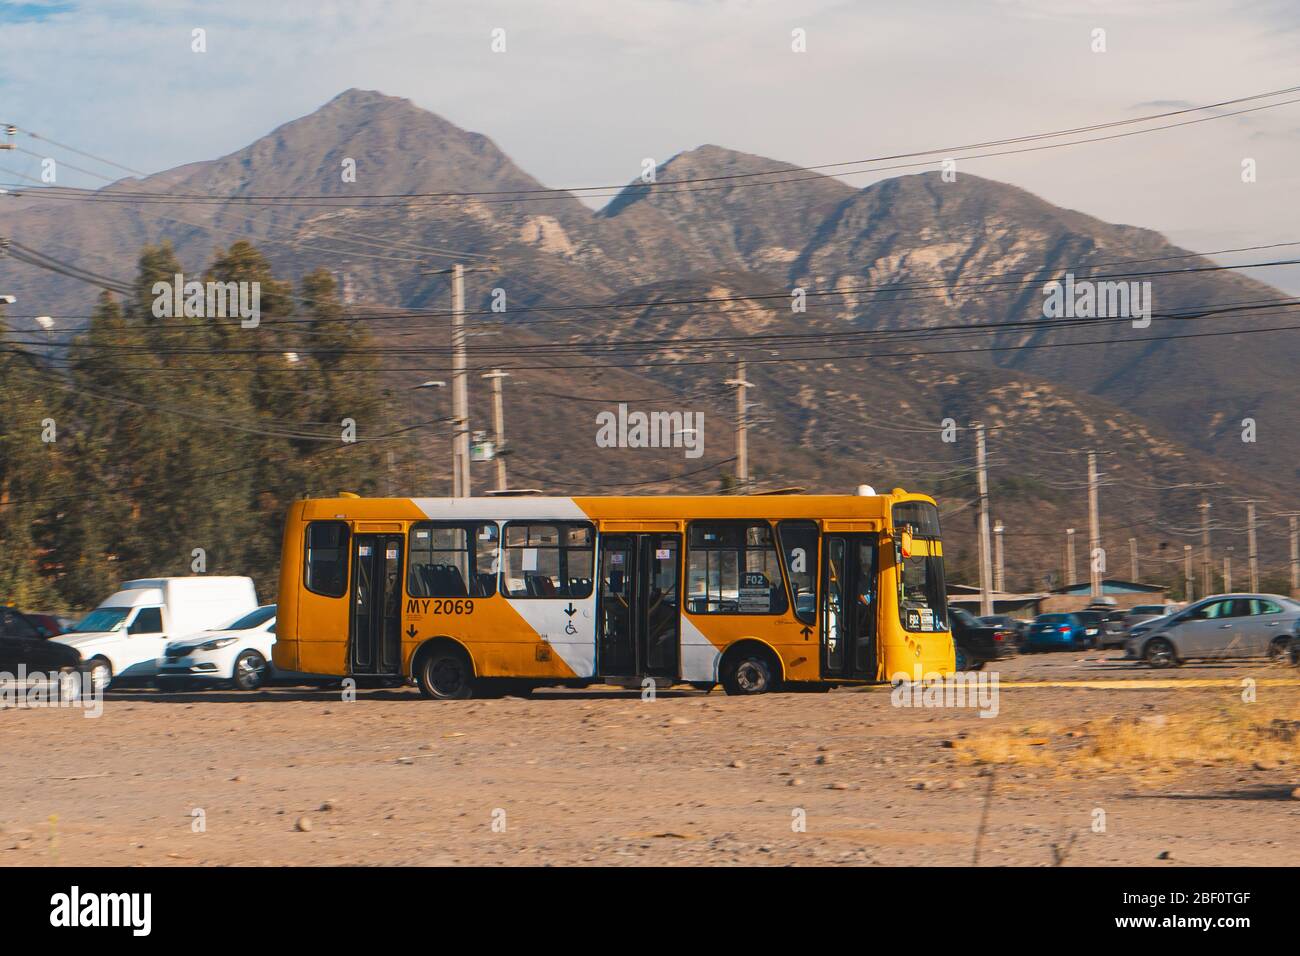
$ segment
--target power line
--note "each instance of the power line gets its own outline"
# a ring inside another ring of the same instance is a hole
[[[174,196],[118,190],[112,194],[70,195],[57,192],[65,187],[43,187],[34,192],[54,198],[76,198],[86,201],[201,204],[222,203],[258,204],[315,203],[322,205],[359,205],[356,200],[425,199],[494,201],[482,197],[511,196],[510,202],[571,197],[575,194],[602,193],[611,190],[643,189],[673,192],[698,191],[691,186],[707,183],[702,189],[735,188],[751,185],[770,185],[797,180],[786,179],[751,181],[762,177],[798,172],[816,172],[812,178],[824,178],[818,170],[860,166],[899,159],[1030,142],[1131,125],[1285,95],[1300,91],[1296,86],[1204,105],[1086,126],[975,143],[807,166],[784,166],[780,169],[658,181],[652,183],[612,184],[563,188],[543,187],[523,189],[452,192],[356,194],[352,196],[272,194],[220,197],[197,194],[178,194]],[[1214,113],[1205,117],[1082,140],[1050,144],[956,158],[969,159],[1042,150],[1120,138],[1216,120],[1300,102],[1299,98],[1240,110]],[[859,169],[828,174],[836,178],[886,170],[881,169]]]

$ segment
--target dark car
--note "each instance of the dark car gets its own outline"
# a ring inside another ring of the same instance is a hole
[[[80,663],[80,654],[73,648],[55,641],[50,641],[44,627],[35,623],[22,613],[11,607],[0,607],[0,672],[10,675],[17,675],[20,666],[27,672],[55,673],[63,668],[77,668]]]
[[[1102,648],[1113,647],[1124,647],[1126,642],[1128,633],[1127,612],[1121,609],[1110,609],[1103,611],[1104,625],[1098,646]]]
[[[1085,642],[1084,647],[1101,647],[1104,639],[1107,612],[1096,608],[1089,608],[1074,613],[1083,625]]]
[[[1024,637],[1028,627],[1028,622],[1008,615],[996,614],[977,618],[981,623],[987,626],[992,626],[1010,630],[1014,633],[1017,646],[1023,643]]]
[[[58,637],[68,630],[59,619],[52,615],[26,612],[25,616],[29,621],[44,629],[44,637]]]
[[[986,625],[965,610],[958,608],[950,608],[950,624],[953,636],[957,671],[979,670],[989,661],[1016,654],[1016,644],[1014,631],[1008,628]]]

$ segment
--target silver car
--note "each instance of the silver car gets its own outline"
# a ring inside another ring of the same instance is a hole
[[[1277,594],[1225,594],[1202,599],[1177,612],[1139,624],[1130,631],[1126,644],[1126,658],[1144,660],[1153,667],[1171,666],[1190,659],[1216,659],[1266,656],[1275,660],[1285,660],[1300,621],[1300,602]]]
[[[1171,604],[1158,604],[1140,605],[1130,608],[1124,615],[1123,623],[1126,630],[1130,630],[1138,625],[1167,615],[1179,609],[1181,605],[1169,603]]]

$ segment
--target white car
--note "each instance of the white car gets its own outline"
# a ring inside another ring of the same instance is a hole
[[[107,598],[69,632],[50,639],[77,649],[96,686],[105,688],[117,677],[130,680],[151,678],[156,672],[156,664],[168,640],[231,620],[231,614],[244,614],[258,607],[252,579],[244,576],[201,576],[137,579],[124,582],[118,591]]]
[[[265,605],[221,627],[195,633],[166,645],[163,656],[158,660],[155,684],[159,689],[170,690],[182,689],[196,683],[229,682],[239,690],[257,690],[272,676],[272,648],[275,642],[276,605]]]

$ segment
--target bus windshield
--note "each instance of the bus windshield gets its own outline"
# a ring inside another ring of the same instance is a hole
[[[946,601],[942,561],[942,557],[926,555],[915,555],[902,559],[900,579],[900,617],[905,628],[910,631],[941,631],[947,629]]]

